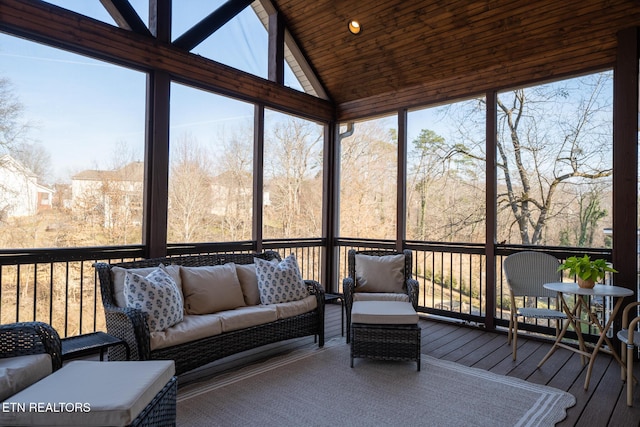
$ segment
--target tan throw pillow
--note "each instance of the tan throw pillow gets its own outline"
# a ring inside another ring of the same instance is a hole
[[[373,256],[361,254],[355,254],[356,292],[374,292],[397,293],[404,292],[403,288],[404,284],[404,268],[405,258],[403,254],[377,256]]]
[[[254,305],[260,305],[260,295],[256,273],[256,269],[255,264],[245,264],[247,265],[236,264],[236,270],[244,298],[245,304],[249,306]]]
[[[228,263],[223,265],[196,267],[182,267],[181,272],[186,314],[209,314],[245,306],[244,298],[234,263]]]

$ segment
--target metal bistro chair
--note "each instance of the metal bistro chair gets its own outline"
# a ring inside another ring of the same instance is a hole
[[[551,255],[540,252],[528,251],[523,251],[508,256],[503,262],[503,266],[510,292],[510,315],[509,322],[508,343],[512,345],[513,360],[516,360],[517,352],[517,345],[518,317],[556,320],[556,337],[558,336],[563,320],[567,319],[567,315],[563,311],[534,307],[516,307],[516,297],[529,297],[555,299],[557,308],[559,306],[556,293],[543,288],[544,283],[562,282],[562,273],[558,272],[559,260]]]
[[[632,407],[633,401],[633,388],[636,381],[633,375],[633,361],[635,356],[633,352],[635,347],[640,347],[640,332],[636,330],[640,320],[640,316],[635,316],[630,319],[630,311],[635,308],[637,313],[637,307],[640,306],[640,301],[628,304],[623,310],[622,325],[622,329],[616,334],[621,343],[621,358],[627,369],[621,367],[621,377],[624,381],[626,375],[627,391],[627,405]]]

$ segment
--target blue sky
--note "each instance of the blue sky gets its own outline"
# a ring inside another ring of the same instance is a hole
[[[0,76],[10,80],[14,93],[24,107],[24,118],[33,124],[29,139],[42,145],[51,156],[53,170],[50,181],[68,180],[71,175],[85,169],[110,168],[117,149],[124,144],[141,160],[144,149],[145,95],[146,74],[0,33]],[[182,131],[193,133],[202,143],[208,143],[227,127],[251,123],[252,105],[174,84],[172,88],[172,138]],[[267,34],[250,6],[192,51],[263,78],[267,72]],[[173,26],[174,39],[217,8],[225,0],[181,0],[174,2]],[[58,0],[51,3],[111,24],[116,25],[98,0]],[[148,0],[130,0],[132,5],[144,21],[148,22]],[[288,69],[288,81],[295,80]]]

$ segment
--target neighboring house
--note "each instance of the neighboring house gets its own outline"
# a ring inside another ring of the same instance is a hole
[[[84,215],[102,213],[105,227],[113,227],[123,221],[133,224],[141,224],[143,189],[144,166],[143,162],[133,162],[115,170],[85,170],[71,177],[71,206],[75,214]]]
[[[0,218],[32,216],[43,210],[52,208],[53,203],[53,197],[55,190],[38,183],[37,175],[18,161],[6,153],[5,155],[0,156]]]

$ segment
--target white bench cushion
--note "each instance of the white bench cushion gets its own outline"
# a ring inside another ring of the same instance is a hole
[[[44,353],[40,354],[28,355],[5,358],[0,358],[0,401],[4,400],[34,383],[52,373],[52,362],[49,354]]]
[[[414,324],[418,323],[419,318],[411,303],[396,301],[358,301],[353,303],[351,314],[351,323],[374,324],[394,324],[399,325]]]
[[[0,411],[0,424],[22,426],[125,426],[131,423],[175,374],[174,362],[169,360],[161,361],[124,361],[120,362],[72,361],[60,369],[5,401],[3,405],[14,404],[14,411]],[[18,404],[23,405],[24,410],[17,410]],[[51,409],[47,411],[47,402]]]

